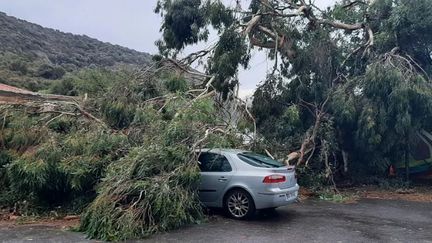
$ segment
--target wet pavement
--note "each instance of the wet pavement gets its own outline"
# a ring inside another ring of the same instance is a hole
[[[225,218],[221,216],[212,217],[207,223],[187,227],[168,233],[160,234],[141,242],[351,242],[432,242],[432,202],[428,203],[401,201],[374,200],[368,199],[352,204],[337,204],[328,202],[311,200],[277,209],[276,213],[267,214],[259,214],[255,219],[247,221],[238,221]],[[0,227],[0,242],[88,242],[82,234],[78,233],[40,226],[14,226]]]

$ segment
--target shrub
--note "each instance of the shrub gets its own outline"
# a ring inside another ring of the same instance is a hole
[[[67,78],[52,83],[52,84],[50,88],[50,93],[62,95],[77,96],[78,94],[78,92],[72,79],[68,78]]]
[[[125,102],[117,101],[113,100],[115,101],[106,101],[106,102],[102,104],[102,111],[105,121],[112,127],[117,129],[121,129],[126,127],[129,126],[133,119],[135,114],[135,106],[129,104]]]
[[[8,174],[11,181],[11,186],[13,190],[23,198],[27,198],[27,195],[32,195],[44,202],[51,203],[59,201],[65,198],[65,194],[67,194],[69,189],[66,185],[67,184],[65,176],[62,172],[58,170],[58,163],[62,155],[59,145],[51,141],[40,146],[34,151],[28,152],[13,161],[8,168]]]
[[[61,117],[57,119],[56,119],[48,124],[48,128],[55,132],[65,134],[69,133],[74,130],[78,128],[76,123],[75,120],[68,117]]]
[[[65,71],[62,67],[58,66],[52,66],[48,64],[44,64],[39,67],[36,75],[43,78],[53,80],[60,79],[64,76],[66,72]]]
[[[3,150],[1,151],[0,152],[0,194],[9,189],[9,180],[7,174],[7,166],[11,163],[13,159],[13,158],[9,151]],[[0,201],[0,205],[2,205],[1,200]]]
[[[64,155],[60,162],[59,167],[66,175],[71,189],[78,192],[82,192],[88,190],[93,190],[93,188],[97,184],[104,174],[106,167],[112,162],[123,156],[123,151],[127,150],[128,146],[125,135],[110,134],[100,131],[92,131],[94,132],[77,133],[67,137],[62,145]]]
[[[180,77],[174,76],[172,76],[167,79],[164,84],[168,91],[175,93],[176,92],[185,92],[189,88],[188,86],[188,82],[184,79]]]
[[[28,117],[24,114],[20,113],[16,113],[11,116],[11,120],[6,121],[6,127],[0,131],[1,137],[3,137],[5,143],[5,147],[9,149],[13,149],[21,153],[24,152],[29,148],[37,145],[43,141],[48,135],[47,129],[46,128],[34,126],[34,122],[32,118]]]
[[[326,178],[324,173],[317,172],[314,170],[310,168],[302,167],[298,167],[300,168],[297,168],[298,177],[298,181],[299,185],[309,188],[314,191],[317,191],[321,189],[326,185],[328,185],[328,179]]]
[[[12,62],[9,66],[9,69],[12,71],[20,73],[22,75],[26,75],[28,72],[27,64],[21,61],[14,61],[16,62]]]
[[[52,121],[47,128],[40,125],[39,120],[44,124],[48,118],[40,116],[29,116],[24,113],[17,112],[9,115],[5,121],[5,128],[1,130],[0,134],[4,141],[4,146],[15,153],[10,153],[5,150],[0,152],[0,182],[5,186],[5,190],[0,190],[0,198],[8,198],[9,202],[19,200],[31,201],[34,206],[50,206],[64,203],[84,195],[93,197],[95,191],[94,187],[102,177],[108,164],[124,155],[128,149],[127,137],[121,134],[112,134],[100,128],[96,125],[86,124],[85,120],[63,116]],[[14,197],[10,197],[13,193]]]

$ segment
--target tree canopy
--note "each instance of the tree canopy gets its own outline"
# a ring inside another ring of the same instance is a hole
[[[155,11],[163,16],[162,39],[157,43],[163,56],[174,57],[187,46],[207,41],[211,31],[216,31],[220,39],[210,48],[188,55],[182,62],[189,63],[199,60],[205,60],[205,69],[208,75],[214,76],[212,83],[213,88],[223,93],[229,93],[238,84],[237,73],[240,66],[248,68],[252,50],[262,51],[275,64],[267,73],[267,78],[255,92],[252,107],[259,131],[275,154],[285,155],[291,151],[289,159],[322,172],[328,177],[336,171],[382,175],[390,164],[403,160],[413,136],[417,131],[430,129],[430,121],[432,114],[432,98],[430,77],[432,70],[431,48],[432,26],[432,0],[398,0],[354,1],[342,0],[325,9],[318,8],[313,1],[299,0],[265,0],[237,1],[233,4],[217,0],[159,0]]]

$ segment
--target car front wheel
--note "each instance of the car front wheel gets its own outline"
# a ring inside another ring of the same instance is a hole
[[[232,218],[239,219],[245,219],[249,218],[255,214],[255,206],[252,198],[249,193],[245,191],[240,189],[236,189],[228,193],[226,197],[225,198],[225,203],[224,201],[226,211]]]

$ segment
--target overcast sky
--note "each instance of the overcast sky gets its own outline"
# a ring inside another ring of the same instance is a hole
[[[76,34],[84,34],[103,41],[128,47],[140,51],[147,52],[153,54],[157,53],[157,49],[153,43],[160,37],[159,31],[161,20],[160,16],[154,14],[153,10],[157,0],[0,0],[0,11],[7,13],[9,15],[48,27]],[[242,96],[252,93],[258,83],[265,77],[267,68],[272,66],[272,63],[266,61],[263,55],[255,55],[251,63],[249,71],[241,71],[239,78],[241,83],[240,87]],[[315,0],[320,7],[324,7],[335,0]],[[227,3],[234,2],[234,0],[223,0]]]

